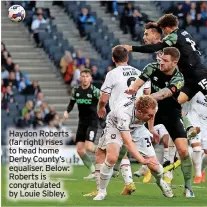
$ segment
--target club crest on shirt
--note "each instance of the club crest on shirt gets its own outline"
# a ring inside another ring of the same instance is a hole
[[[156,76],[152,78],[156,81],[158,81],[158,77],[157,78]]]
[[[178,90],[179,89],[182,88],[183,84],[183,83],[179,81],[176,86]]]

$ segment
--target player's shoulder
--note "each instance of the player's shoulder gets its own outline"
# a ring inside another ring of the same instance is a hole
[[[99,90],[96,86],[95,87],[92,83],[90,87],[93,91],[99,91]]]
[[[75,91],[81,88],[81,85],[79,84],[72,87],[73,92],[74,91]]]
[[[145,66],[145,70],[147,67],[147,69],[158,70],[159,68],[159,63],[157,62],[151,62],[153,63],[149,63]]]

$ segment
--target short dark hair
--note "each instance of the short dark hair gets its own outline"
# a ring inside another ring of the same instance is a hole
[[[92,74],[91,70],[87,69],[85,69],[81,71],[80,74],[84,73],[92,75]]]
[[[162,35],[162,31],[160,27],[158,27],[156,22],[149,22],[145,25],[144,29],[147,30],[145,29],[150,29],[154,30],[160,34],[161,35]]]
[[[117,46],[117,48],[116,46],[112,52],[112,57],[113,57],[115,62],[117,63],[121,62],[125,62],[127,61],[128,53],[127,49],[122,46]]]
[[[171,27],[175,27],[175,26],[177,27],[179,23],[177,16],[176,16],[171,13],[172,14],[166,14],[161,17],[157,22],[158,27],[162,28]]]
[[[163,54],[165,55],[169,55],[173,58],[171,59],[177,61],[180,59],[180,53],[178,49],[174,47],[167,47],[163,49]]]

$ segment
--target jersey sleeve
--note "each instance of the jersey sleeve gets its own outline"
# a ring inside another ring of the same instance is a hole
[[[72,89],[71,96],[71,100],[76,100],[75,94],[76,92],[76,87],[75,85]]]
[[[113,79],[114,79],[112,75],[112,73],[108,72],[110,73],[107,73],[105,80],[101,88],[101,92],[102,92],[106,93],[111,94],[113,87]]]
[[[147,81],[150,79],[155,69],[155,67],[153,63],[151,63],[146,66],[145,67],[142,72],[140,76],[138,77],[141,79],[146,82]]]
[[[100,95],[100,90],[94,86],[93,87],[93,94],[95,98],[99,99]]]
[[[117,129],[120,131],[130,131],[130,128],[131,118],[128,114],[124,113],[123,113],[119,111],[118,115],[117,116]]]
[[[174,95],[175,94],[183,88],[184,84],[184,79],[181,73],[177,73],[171,80],[168,86],[168,87],[171,91]]]
[[[172,33],[163,38],[163,43],[167,44],[168,46],[172,46],[176,44],[177,42],[178,37],[176,33]]]

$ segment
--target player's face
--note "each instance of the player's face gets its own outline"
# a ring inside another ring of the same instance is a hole
[[[176,63],[174,60],[173,62],[170,55],[162,55],[160,63],[160,70],[164,72],[167,72],[173,69],[174,67],[175,69]]]
[[[157,110],[155,109],[150,108],[145,111],[143,113],[141,110],[137,110],[136,112],[136,116],[138,119],[143,121],[146,122],[152,119],[156,113]]]
[[[86,86],[90,84],[92,80],[92,78],[90,74],[88,73],[81,73],[81,78],[80,76],[81,84],[85,86]]]
[[[155,31],[154,33],[152,29],[146,29],[144,33],[143,40],[146,45],[149,44],[154,44],[156,39],[157,39],[156,36]]]

